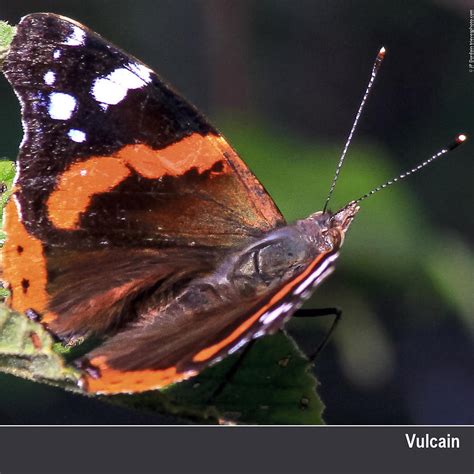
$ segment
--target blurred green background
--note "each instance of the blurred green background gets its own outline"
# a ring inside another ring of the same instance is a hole
[[[51,1],[0,1],[0,18],[14,24],[26,13],[45,11],[60,13],[78,20],[146,62],[204,112],[237,149],[274,198],[289,222],[322,208],[341,150],[366,84],[375,55],[383,44],[389,51],[348,156],[331,204],[333,210],[434,153],[461,131],[474,136],[474,73],[469,75],[469,2],[464,0],[402,1],[233,0]],[[325,420],[331,424],[452,424],[473,423],[474,257],[472,251],[473,220],[472,215],[473,146],[471,142],[415,177],[364,202],[346,240],[335,274],[317,290],[307,307],[340,306],[344,312],[342,322],[330,344],[317,361],[315,372],[320,382],[319,392],[326,405]],[[170,420],[107,405],[1,374],[0,379],[0,423],[156,423]],[[3,77],[0,83],[0,155],[14,158],[22,135],[17,100]],[[305,350],[311,351],[323,335],[327,322],[291,321],[287,328]]]

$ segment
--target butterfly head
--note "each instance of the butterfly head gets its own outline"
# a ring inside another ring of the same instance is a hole
[[[311,232],[315,238],[317,247],[319,252],[329,252],[338,249],[342,244],[346,233],[353,219],[360,208],[356,202],[351,202],[335,213],[328,211],[320,211],[313,214],[304,221],[316,227],[317,232]]]
[[[344,207],[332,215],[329,220],[331,227],[339,229],[343,236],[344,236],[350,225],[355,216],[360,209],[359,205],[354,201],[352,201]]]

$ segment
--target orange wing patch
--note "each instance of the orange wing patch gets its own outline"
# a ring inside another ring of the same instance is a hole
[[[41,242],[29,234],[21,221],[14,195],[5,206],[5,230],[7,237],[2,250],[3,255],[4,277],[9,284],[11,295],[8,304],[15,310],[22,312],[31,309],[39,313],[45,312],[48,301],[48,295],[46,291],[47,277],[46,263]]]
[[[100,371],[100,378],[96,378],[89,376],[84,376],[85,386],[85,390],[90,393],[107,394],[140,392],[148,390],[159,389],[184,380],[196,375],[196,371],[177,372],[176,368],[172,367],[162,370],[152,370],[122,371],[111,368],[107,365],[105,357],[99,356],[89,362]]]
[[[180,176],[194,167],[201,173],[210,169],[218,162],[224,160],[223,153],[219,146],[220,137],[209,136],[203,137],[196,133],[160,150],[154,150],[143,144],[126,145],[111,157],[92,157],[85,161],[74,164],[62,174],[55,190],[50,196],[47,203],[50,221],[59,229],[74,230],[78,225],[81,213],[86,211],[94,195],[110,191],[129,176],[132,169],[147,179],[158,179],[166,175],[171,176]],[[221,172],[230,172],[229,166]]]
[[[50,220],[58,229],[74,229],[78,224],[80,213],[86,210],[93,195],[106,192],[122,182],[131,172],[119,157],[93,157],[84,162],[75,163],[61,176],[57,190],[50,195],[47,203]]]

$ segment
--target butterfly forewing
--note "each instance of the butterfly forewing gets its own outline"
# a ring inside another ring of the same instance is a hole
[[[8,236],[3,251],[6,278],[12,291],[11,305],[20,311],[35,310],[59,334],[106,330],[123,316],[125,298],[137,296],[154,281],[166,282],[172,276],[209,269],[222,251],[258,236],[284,223],[282,216],[262,186],[225,140],[196,109],[169,87],[149,68],[80,24],[54,14],[32,14],[21,20],[2,69],[21,101],[24,137],[18,158],[18,170],[14,194],[6,208],[6,231]],[[196,247],[212,253],[209,258],[196,258]],[[179,249],[180,259],[169,259],[169,248]],[[82,285],[95,270],[94,285]],[[184,269],[183,261],[194,262]],[[185,257],[190,248],[192,256]]]

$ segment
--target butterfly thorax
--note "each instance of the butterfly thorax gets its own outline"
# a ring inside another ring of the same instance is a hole
[[[232,256],[223,264],[222,269],[226,280],[244,295],[263,292],[274,286],[278,286],[285,282],[290,280],[306,268],[309,263],[316,258],[318,254],[336,249],[339,240],[336,235],[324,233],[325,228],[320,226],[314,219],[306,219],[270,232],[256,242]]]
[[[269,288],[279,286],[286,281],[290,281],[307,268],[320,255],[337,253],[343,242],[345,233],[358,209],[354,204],[349,206],[336,214],[319,212],[295,223],[269,232],[260,239],[229,257],[223,264],[220,271],[215,273],[215,277],[224,279],[237,289],[244,296],[253,293],[267,292]]]

